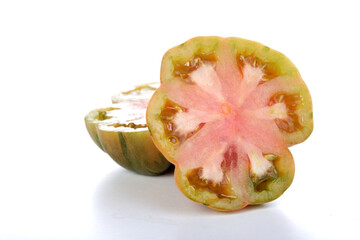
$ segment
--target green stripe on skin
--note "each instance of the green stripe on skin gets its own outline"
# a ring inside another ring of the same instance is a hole
[[[99,131],[99,136],[100,140],[103,144],[104,149],[114,161],[126,169],[145,175],[157,175],[163,172],[171,165],[157,149],[152,141],[150,134],[148,130],[133,132],[116,132],[103,130],[100,126]]]

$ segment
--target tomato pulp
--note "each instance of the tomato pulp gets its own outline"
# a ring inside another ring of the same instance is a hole
[[[279,197],[290,185],[294,176],[294,161],[288,147],[303,141],[311,134],[313,128],[312,107],[310,94],[298,71],[292,62],[282,54],[259,43],[239,38],[199,37],[190,40],[168,51],[163,58],[161,70],[161,85],[151,99],[147,109],[147,122],[155,144],[168,160],[175,164],[175,179],[180,190],[189,198],[212,208],[223,210],[231,210],[240,209],[250,204],[258,204],[271,201]]]

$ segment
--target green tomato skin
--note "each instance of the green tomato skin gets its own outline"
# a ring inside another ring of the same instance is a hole
[[[107,152],[112,159],[121,166],[131,171],[144,175],[159,175],[168,169],[171,165],[159,151],[155,146],[151,138],[150,133],[147,129],[143,131],[127,132],[108,131],[99,129],[98,132],[99,139],[104,151]]]
[[[166,171],[171,165],[159,151],[155,146],[150,135],[148,128],[143,128],[143,130],[119,131],[113,130],[103,130],[100,125],[107,125],[106,120],[104,121],[99,119],[99,113],[108,108],[99,108],[88,113],[85,118],[85,122],[86,128],[91,138],[98,147],[112,158],[119,165],[131,171],[144,175],[159,175]]]
[[[91,122],[86,119],[88,118],[85,118],[85,122],[86,128],[91,138],[98,147],[103,151],[105,151],[104,150],[100,141],[98,134],[98,128],[97,130],[98,125],[97,123]]]

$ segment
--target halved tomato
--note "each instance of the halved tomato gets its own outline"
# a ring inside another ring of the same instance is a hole
[[[175,179],[180,190],[190,199],[219,210],[231,210],[240,209],[250,204],[258,204],[271,201],[279,197],[291,184],[294,176],[294,160],[287,147],[304,141],[311,134],[313,127],[312,104],[310,94],[297,69],[291,61],[282,54],[259,43],[239,38],[197,37],[169,50],[163,57],[161,69],[161,85],[150,101],[147,111],[147,122],[155,144],[168,160],[175,164]]]
[[[169,168],[170,164],[158,150],[155,146],[151,138],[146,122],[145,115],[148,102],[157,87],[157,83],[142,85],[132,90],[120,93],[112,97],[113,104],[109,107],[96,109],[87,114],[85,118],[86,127],[93,141],[117,163],[127,169],[145,175],[157,175],[162,173]]]

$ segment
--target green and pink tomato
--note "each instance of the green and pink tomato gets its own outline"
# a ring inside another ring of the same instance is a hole
[[[288,147],[304,141],[311,134],[313,127],[312,102],[310,94],[297,69],[291,61],[281,53],[259,43],[239,38],[197,37],[169,50],[163,57],[161,69],[161,85],[150,100],[147,111],[147,122],[155,144],[167,159],[175,165],[175,179],[179,188],[188,198],[212,208],[225,211],[240,209],[248,205],[266,203],[279,197],[291,185],[294,175],[294,161]]]
[[[88,131],[95,144],[105,152],[117,163],[123,167],[134,172],[145,175],[159,175],[168,169],[171,164],[168,162],[155,146],[148,130],[145,117],[147,104],[151,96],[156,88],[154,84],[146,84],[138,87],[132,90],[118,94],[112,97],[113,104],[109,107],[96,109],[88,113],[85,118],[85,123]]]

